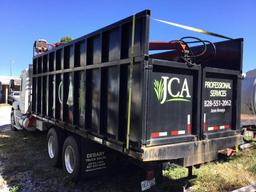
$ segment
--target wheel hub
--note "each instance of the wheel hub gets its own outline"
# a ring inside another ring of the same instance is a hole
[[[74,161],[75,163],[74,159],[75,155],[74,149],[70,146],[67,146],[66,150],[65,148],[65,166],[68,173],[72,174],[74,170]]]
[[[53,147],[54,143],[53,145],[54,140],[53,136],[50,136],[48,142],[48,153],[50,158],[53,159],[55,157],[55,153],[54,146]]]

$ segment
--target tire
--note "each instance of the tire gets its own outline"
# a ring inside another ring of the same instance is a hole
[[[14,114],[12,110],[10,117],[11,123],[11,130],[13,131],[17,131],[17,130],[14,125],[15,125],[15,123]]]
[[[47,137],[47,143],[48,155],[50,162],[51,165],[55,167],[61,167],[61,159],[62,153],[63,138],[63,133],[55,128],[51,128],[48,132]]]
[[[80,179],[81,164],[80,157],[80,153],[79,146],[77,140],[72,136],[70,136],[66,138],[66,139],[63,146],[62,157],[63,168],[65,172],[69,177],[71,180],[75,180],[76,181]]]

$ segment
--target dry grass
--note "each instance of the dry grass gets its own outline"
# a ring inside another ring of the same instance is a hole
[[[10,136],[6,134],[0,134],[0,139],[5,138],[10,138]]]
[[[226,162],[224,163],[212,163],[208,165],[204,166],[200,169],[196,171],[197,178],[194,184],[194,187],[195,191],[199,191],[199,192],[203,191],[207,191],[211,192],[216,191],[228,191],[242,187],[247,185],[255,181],[255,175],[249,171],[248,172],[242,164],[231,162],[230,163]]]
[[[68,184],[66,185],[63,179],[65,176],[61,170],[50,167],[47,161],[46,145],[45,140],[46,135],[42,135],[42,133],[13,132],[9,131],[7,132],[0,132],[0,152],[0,162],[2,161],[2,165],[0,164],[0,170],[1,168],[5,179],[0,180],[0,191],[2,186],[6,185],[6,181],[8,181],[9,186],[13,186],[13,191],[16,191],[20,189],[26,189],[29,191],[26,184],[23,185],[20,178],[24,178],[23,174],[28,171],[32,172],[29,176],[35,188],[41,186],[34,183],[46,182],[41,187],[47,189],[51,187],[56,188],[64,186],[65,189],[82,189],[79,191],[104,191],[100,186],[104,186],[111,191],[120,191],[123,185],[127,185],[127,178],[126,176],[115,178],[112,180],[108,178],[90,181],[91,183],[82,182],[78,185],[72,186],[72,184]],[[227,161],[209,163],[203,166],[199,169],[193,169],[197,177],[193,182],[193,189],[198,192],[217,191],[230,191],[247,185],[256,180],[256,148],[254,149],[246,150],[238,153],[238,154]],[[187,169],[179,167],[174,167],[164,172],[164,175],[173,179],[178,179],[187,176]],[[136,188],[133,184],[133,180],[129,181],[131,187]],[[171,185],[169,191],[175,191]],[[20,173],[22,177],[15,177]],[[97,184],[101,181],[101,185]]]
[[[206,164],[202,166],[198,169],[194,169],[194,173],[197,177],[193,182],[193,190],[199,192],[215,192],[223,191],[221,192],[229,191],[248,185],[251,183],[255,182],[256,178],[256,149],[250,149],[252,150],[247,150],[240,152],[235,156],[224,162],[215,162]],[[164,175],[173,179],[178,179],[187,176],[187,169],[179,167],[175,167],[165,171]]]

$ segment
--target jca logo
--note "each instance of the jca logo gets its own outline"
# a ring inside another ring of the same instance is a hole
[[[157,98],[161,105],[167,102],[176,101],[187,102],[191,102],[191,95],[189,89],[187,78],[184,78],[182,81],[180,78],[176,77],[171,78],[167,76],[162,76],[160,80],[154,80],[154,88]],[[175,88],[174,90],[174,85],[176,85]]]

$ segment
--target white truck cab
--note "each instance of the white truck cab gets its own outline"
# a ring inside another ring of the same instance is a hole
[[[30,107],[32,90],[31,87],[31,81],[32,67],[30,64],[28,69],[23,70],[20,77],[21,79],[20,96],[18,100],[16,100],[12,103],[11,120],[11,126],[12,130],[20,130],[25,129],[29,131],[34,131],[35,129],[35,119],[34,117],[30,115]]]

